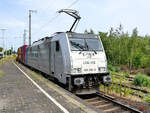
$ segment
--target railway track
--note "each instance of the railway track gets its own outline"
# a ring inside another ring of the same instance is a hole
[[[90,104],[96,107],[97,108],[101,109],[102,110],[107,113],[143,113],[143,112],[131,107],[121,103],[115,100],[115,98],[110,96],[103,93],[95,93],[97,94],[89,95],[82,95],[84,96],[80,95],[79,97],[89,104]],[[46,76],[43,76],[47,79],[50,79]],[[66,87],[62,86],[60,86],[64,88]],[[52,81],[54,82],[53,79]]]
[[[140,88],[132,86],[133,85],[127,85],[121,84],[122,87],[124,87],[132,89],[138,91],[140,91],[146,94],[150,93],[150,92],[145,89]],[[134,79],[134,77],[126,77],[131,83]],[[123,76],[119,74],[116,74],[116,77],[119,78],[119,76]],[[113,85],[117,85],[116,84],[120,86],[120,83],[113,83]]]
[[[112,83],[115,85],[117,84],[118,86],[122,85],[120,86],[128,88],[135,90],[140,91],[146,94],[150,93],[150,92],[144,89],[139,88],[135,87],[122,84],[118,83]]]
[[[121,103],[117,101],[112,97],[110,97],[106,95],[99,93],[95,93],[97,94],[90,95],[78,96],[85,101],[85,102],[94,106],[97,108],[101,109],[102,110],[107,113],[143,113],[143,112],[129,106]]]
[[[133,81],[134,79],[134,77],[124,77],[126,78],[130,81]],[[121,77],[119,76],[125,76],[123,75],[115,74],[116,76],[114,77],[119,78]]]

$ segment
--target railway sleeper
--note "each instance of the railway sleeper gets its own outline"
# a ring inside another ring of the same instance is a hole
[[[123,111],[125,112],[121,112],[124,113],[132,113],[129,111]]]
[[[118,112],[117,111],[120,111],[121,110],[120,107],[112,107],[114,108],[106,109],[105,108],[104,112],[110,113],[114,112],[113,113],[116,111],[116,112],[117,113],[120,113]]]
[[[100,98],[94,97],[96,98],[85,99],[86,102],[91,102],[89,103],[94,102]]]
[[[103,110],[114,107],[115,106],[111,103],[106,103],[108,104],[104,104],[96,106],[96,108],[103,109]]]
[[[106,103],[106,101],[104,100],[100,100],[100,101],[91,102],[89,103],[95,106],[98,106],[99,104]]]

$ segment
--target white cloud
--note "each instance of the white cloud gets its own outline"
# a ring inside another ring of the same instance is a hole
[[[71,0],[23,0],[19,1],[19,4],[29,9],[34,9],[38,11],[40,13],[45,13],[49,15],[52,14],[58,10],[62,8],[64,8],[68,5],[74,1]]]
[[[10,18],[10,19],[3,21],[4,22],[0,24],[3,26],[5,26],[5,27],[14,29],[19,28],[24,28],[26,26],[25,22],[15,19]]]
[[[79,0],[77,4],[72,7],[76,9],[79,11],[82,18],[77,28],[78,33],[79,32],[83,32],[86,28],[89,29],[91,28],[95,30],[95,32],[99,31],[108,31],[108,29],[112,26],[116,28],[120,23],[121,23],[125,29],[125,30],[132,31],[133,27],[138,27],[140,34],[145,34],[149,33],[150,35],[150,29],[149,31],[150,22],[149,24],[150,17],[149,13],[150,7],[149,8],[150,1],[148,0],[93,0],[95,1],[89,0]],[[39,39],[39,38],[58,31],[64,31],[68,30],[71,25],[74,19],[65,14],[61,14],[58,18],[56,18],[50,23],[48,23],[52,18],[56,16],[56,11],[60,10],[60,9],[68,7],[69,5],[75,1],[76,0],[14,0],[13,5],[15,5],[14,8],[12,12],[8,12],[11,8],[8,7],[0,10],[1,17],[0,19],[0,23],[1,27],[6,28],[8,28],[7,32],[8,37],[14,36],[18,35],[18,34],[22,36],[23,32],[24,29],[28,29],[28,10],[30,9],[37,10],[37,14],[33,14],[32,17],[32,27],[33,41]],[[5,0],[7,2],[11,3],[8,1],[10,0]],[[42,26],[42,31],[41,29]]]
[[[150,1],[148,0],[105,0],[105,3],[100,2],[98,2],[103,4],[99,5],[101,4],[95,4],[97,11],[101,12],[97,15],[100,20],[98,21],[97,19],[97,22],[102,25],[104,25],[105,22],[105,26],[103,26],[103,28],[112,26],[112,27],[116,27],[121,23],[125,29],[125,30],[132,31],[133,28],[138,27],[139,31],[140,31],[140,35],[143,35],[148,33],[149,31],[150,33],[149,29],[150,23],[149,24],[150,15],[148,15],[148,11],[150,10],[149,3],[150,5]],[[97,7],[98,5],[99,7],[98,9]],[[92,15],[94,15],[93,13]],[[110,28],[106,28],[108,29]]]

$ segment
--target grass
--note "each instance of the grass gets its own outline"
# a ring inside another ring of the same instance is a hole
[[[0,69],[0,77],[3,76],[3,73]]]
[[[111,71],[120,72],[120,67],[118,66],[112,66],[110,63],[108,66],[108,70]]]
[[[144,101],[148,102],[149,104],[150,102],[150,94],[149,94],[144,97]]]
[[[114,95],[118,97],[123,97],[124,99],[124,97],[131,100],[136,101],[142,102],[144,101],[149,102],[150,100],[150,96],[146,96],[143,92],[138,91],[128,88],[127,87],[128,85],[132,85],[132,83],[133,82],[129,81],[128,77],[130,77],[130,73],[128,72],[123,72],[119,71],[119,68],[117,67],[118,68],[116,72],[115,67],[113,70],[114,71],[110,71],[110,74],[112,78],[112,83],[110,87],[108,88],[105,86],[101,85],[100,87],[101,91],[103,91],[107,93],[107,94]],[[149,86],[148,83],[149,85],[150,81],[149,82],[147,81],[148,77],[148,76],[144,75],[144,80],[142,80],[147,82],[141,82],[145,85],[144,86]],[[141,85],[141,87],[142,89],[144,88],[145,90],[145,87],[142,87],[144,85]],[[141,77],[137,77],[136,80],[137,78],[141,80]],[[109,70],[112,70],[112,69],[111,65],[109,68],[111,69]],[[121,83],[122,84],[126,87],[124,87],[122,87]],[[138,97],[140,96],[144,97],[142,98]],[[146,80],[145,81],[145,76],[146,76]],[[143,78],[143,75],[139,75],[142,76]],[[120,85],[116,84],[119,83]],[[135,96],[136,95],[138,96]]]
[[[125,72],[124,76],[128,78],[129,76],[130,78],[130,73],[129,72]]]
[[[5,64],[7,62],[11,62],[15,60],[17,56],[15,55],[10,55],[6,57],[1,59],[0,61],[0,65]]]

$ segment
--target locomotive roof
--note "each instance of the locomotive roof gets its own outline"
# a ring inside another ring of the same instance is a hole
[[[52,37],[46,37],[42,38],[38,40],[33,42],[32,46],[36,45],[40,45],[38,44],[42,43],[47,40],[51,40]]]
[[[78,38],[94,38],[94,36],[98,36],[98,35],[86,33],[79,33],[71,32],[67,32],[68,36],[72,35],[71,36],[71,37]]]
[[[95,36],[99,36],[97,35],[86,33],[82,33],[68,32],[57,32],[55,33],[51,36],[42,38],[34,42],[33,42],[32,46],[41,44],[42,43],[46,41],[50,40],[55,36],[59,34],[67,33],[67,35],[75,38],[93,38]]]
[[[44,42],[44,41],[51,40],[53,37],[54,36],[58,34],[62,33],[64,32],[57,32],[53,34],[51,35],[53,36],[49,36],[45,37],[33,42],[32,46],[37,45]]]

